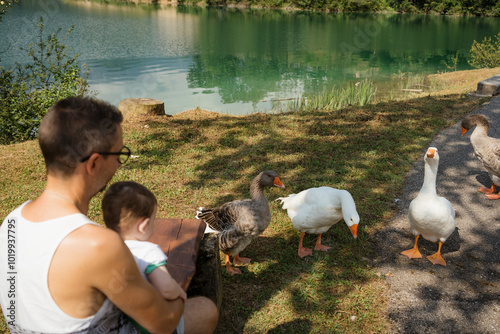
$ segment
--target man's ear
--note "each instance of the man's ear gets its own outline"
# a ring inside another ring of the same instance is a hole
[[[150,218],[143,218],[139,223],[137,226],[138,229],[140,233],[145,233],[146,228],[149,222],[150,222]]]
[[[102,156],[97,153],[93,153],[88,160],[84,162],[86,171],[90,174],[94,174],[96,169],[96,165],[98,161],[101,157]]]

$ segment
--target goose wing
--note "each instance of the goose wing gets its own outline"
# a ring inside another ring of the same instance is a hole
[[[443,211],[443,223],[440,230],[440,241],[445,242],[448,237],[452,234],[456,227],[455,218],[456,213],[450,201],[443,197],[439,197],[442,204]]]
[[[227,231],[235,228],[237,222],[240,218],[242,211],[250,205],[250,200],[236,200],[238,201],[229,202],[217,207],[209,209],[201,208],[197,213],[197,218],[202,220],[212,229],[216,231],[221,232]]]
[[[294,227],[300,231],[316,231],[318,228],[322,230],[332,225],[342,218],[341,207],[338,190],[328,187],[319,187],[317,188],[309,188],[295,195],[293,194],[285,198],[280,198],[283,205],[283,209],[286,209]]]
[[[482,163],[487,170],[491,173],[496,175],[500,175],[500,139],[489,137],[484,137],[479,139],[475,139],[473,144],[474,152],[477,157]]]
[[[489,153],[487,157],[485,157],[485,162],[494,173],[495,175],[500,176],[500,140],[496,138],[489,138],[491,139],[488,143],[489,149]]]

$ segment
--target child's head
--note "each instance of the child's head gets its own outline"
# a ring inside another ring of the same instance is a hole
[[[107,227],[114,230],[122,235],[129,232],[131,229],[136,228],[136,224],[150,218],[154,219],[153,215],[156,209],[157,201],[153,193],[141,184],[131,181],[125,181],[123,182],[117,182],[111,185],[105,193],[103,198],[102,205],[103,215],[104,221]],[[152,226],[153,222],[148,220],[146,223]],[[150,230],[152,234],[152,228]]]

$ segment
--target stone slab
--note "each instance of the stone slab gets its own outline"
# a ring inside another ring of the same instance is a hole
[[[497,75],[479,82],[477,86],[477,90],[474,95],[483,96],[494,96],[499,94],[500,92],[500,75]]]

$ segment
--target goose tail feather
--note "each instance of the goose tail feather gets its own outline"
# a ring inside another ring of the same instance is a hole
[[[218,222],[216,218],[215,218],[211,209],[206,209],[202,207],[199,207],[196,214],[196,219],[200,219],[204,221],[206,224],[205,232],[203,233],[218,233],[222,232],[223,229]]]
[[[197,211],[196,210],[196,214],[195,219],[199,219],[203,220],[203,218],[201,218],[201,216],[203,212],[206,209],[203,207],[199,207]]]
[[[207,224],[206,223],[206,227],[204,233],[204,234],[211,233],[220,233],[220,232],[213,229]]]
[[[295,194],[290,194],[289,196],[285,197],[279,197],[274,201],[281,201],[280,205],[285,203],[289,200],[295,196],[297,195]]]
[[[274,200],[277,201],[281,201],[280,204],[283,204],[285,202],[286,198],[287,197],[280,197]]]

